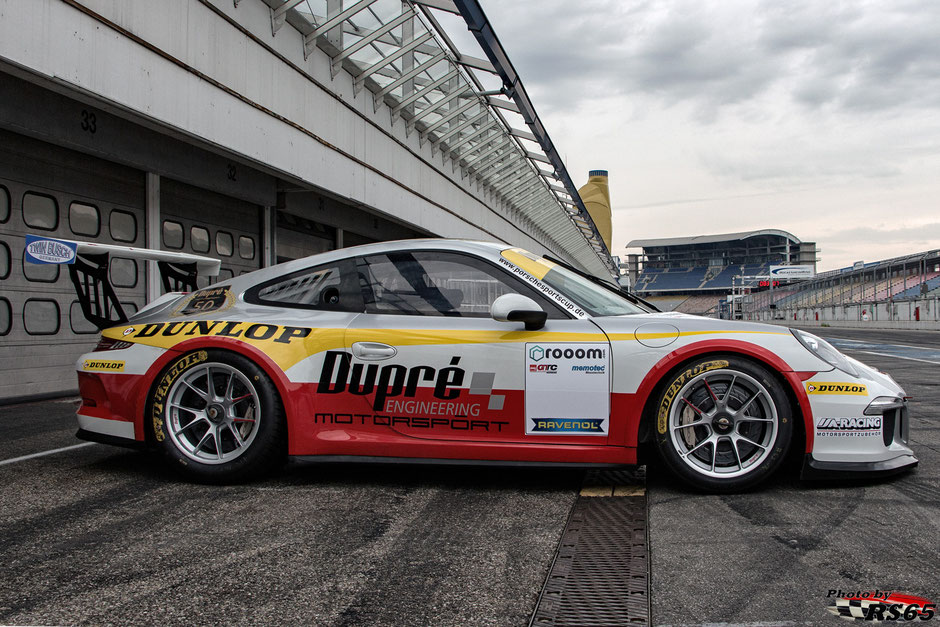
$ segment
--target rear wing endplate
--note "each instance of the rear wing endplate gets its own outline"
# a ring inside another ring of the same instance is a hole
[[[125,323],[128,319],[110,281],[109,267],[112,256],[123,258],[153,261],[157,262],[164,291],[196,291],[196,276],[218,276],[221,264],[219,260],[192,254],[60,239],[26,235],[26,262],[41,264],[61,264],[69,266],[69,274],[85,318],[99,329],[103,329]]]

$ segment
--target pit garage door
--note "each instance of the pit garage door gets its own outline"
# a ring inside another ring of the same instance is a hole
[[[0,400],[65,392],[78,388],[74,368],[77,356],[95,346],[97,330],[83,318],[66,269],[60,266],[24,264],[25,233],[130,246],[145,246],[144,221],[145,176],[143,172],[0,130]],[[129,259],[114,259],[109,270],[120,301],[129,315],[144,305],[145,297],[145,270],[142,264]]]
[[[161,245],[164,250],[178,251],[213,257],[221,260],[221,269],[218,282],[261,268],[261,237],[262,208],[257,205],[164,178],[161,183]],[[200,287],[209,283],[207,278],[199,278]]]

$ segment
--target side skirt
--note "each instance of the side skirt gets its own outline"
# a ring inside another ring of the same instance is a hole
[[[511,467],[568,468],[624,468],[632,466],[627,464],[575,462],[506,461],[502,460],[480,460],[432,458],[394,457],[342,455],[302,455],[289,457],[289,462],[300,464],[331,463],[405,464],[418,465],[480,466]]]

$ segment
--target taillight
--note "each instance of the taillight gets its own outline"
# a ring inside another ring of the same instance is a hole
[[[95,348],[94,352],[126,349],[134,345],[132,344],[134,343],[121,340],[118,340],[106,337],[102,337]]]

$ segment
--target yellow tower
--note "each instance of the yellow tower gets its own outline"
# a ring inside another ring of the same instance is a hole
[[[578,190],[584,204],[596,226],[599,233],[607,246],[608,250],[611,250],[612,226],[610,199],[608,181],[608,170],[591,170],[588,182]]]

